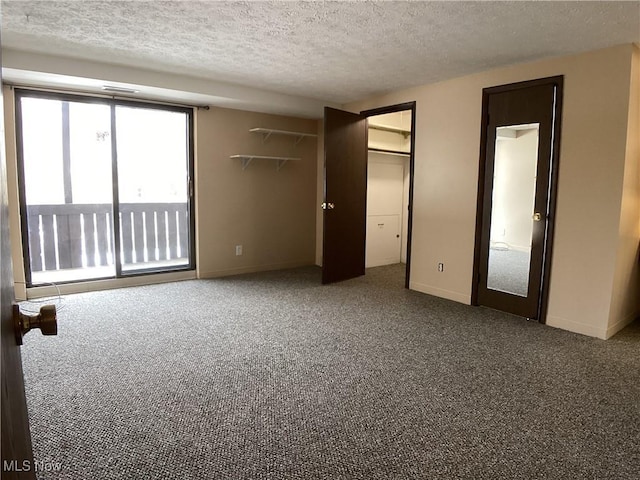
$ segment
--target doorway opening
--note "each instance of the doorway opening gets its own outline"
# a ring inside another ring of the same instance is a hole
[[[403,265],[405,287],[409,288],[411,213],[410,202],[412,190],[413,154],[414,137],[413,131],[415,103],[411,103],[362,112],[368,119],[367,197],[366,244],[365,267],[369,268],[387,265]]]
[[[369,258],[369,266],[396,263],[400,267],[404,260],[404,286],[409,289],[411,255],[412,206],[415,136],[411,134],[415,121],[415,101],[366,111],[358,114],[326,107],[324,115],[324,179],[323,224],[322,283],[326,284],[351,279],[365,274],[367,235],[371,235]],[[368,183],[369,158],[372,159],[372,194],[368,196]],[[396,206],[392,209],[388,204],[384,192],[397,191],[390,202]],[[367,218],[368,207],[372,213],[371,218]],[[376,244],[382,252],[376,251]],[[372,143],[367,140],[370,134]],[[395,182],[395,187],[388,185]]]

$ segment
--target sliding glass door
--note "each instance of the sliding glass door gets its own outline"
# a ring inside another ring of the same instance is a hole
[[[28,286],[193,268],[192,241],[193,230],[190,181],[192,177],[191,110],[187,109],[19,90],[16,94],[17,132],[25,272]]]
[[[116,271],[113,255],[113,205],[111,171],[110,112],[109,105],[87,104],[50,99],[22,97],[20,101],[22,161],[23,173],[22,191],[23,195],[23,235],[29,254],[30,280],[32,284],[54,283],[115,276]]]
[[[123,271],[129,271],[184,266],[189,265],[189,229],[188,189],[189,169],[188,116],[185,112],[160,111],[135,107],[115,106],[118,184],[120,224],[120,248]]]

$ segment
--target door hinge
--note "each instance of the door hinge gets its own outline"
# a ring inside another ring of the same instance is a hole
[[[330,202],[325,202],[321,204],[321,208],[324,210],[331,210],[335,208],[335,204]]]

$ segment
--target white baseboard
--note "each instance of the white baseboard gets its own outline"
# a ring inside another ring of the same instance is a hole
[[[391,265],[401,263],[399,258],[398,260],[397,256],[392,258],[381,258],[370,260],[365,266],[365,268],[371,268],[380,266]]]
[[[634,313],[627,316],[614,324],[608,327],[606,331],[606,339],[610,338],[638,318],[638,313]]]
[[[470,295],[452,291],[416,282],[411,281],[409,286],[411,290],[417,291],[438,297],[447,299],[451,300],[468,305],[470,305],[471,301],[471,297]]]
[[[516,251],[529,253],[531,250],[531,246],[526,246],[510,245],[510,249]]]
[[[268,271],[279,270],[302,267],[315,265],[313,261],[308,260],[306,261],[287,262],[281,263],[257,265],[233,268],[229,269],[223,269],[207,271],[200,271],[198,274],[198,278],[202,279],[209,278],[215,278],[241,274],[263,272]]]
[[[493,246],[490,248],[497,248],[496,246],[501,243],[502,247],[503,248],[498,248],[498,250],[512,250],[522,252],[530,252],[531,250],[531,246],[522,246],[510,244],[506,242],[495,242]]]
[[[546,325],[549,326],[589,336],[599,338],[603,340],[607,338],[607,329],[603,327],[599,327],[555,316],[548,315],[546,321]]]

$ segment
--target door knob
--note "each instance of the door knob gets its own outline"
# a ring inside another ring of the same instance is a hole
[[[22,339],[26,333],[35,328],[40,328],[42,335],[57,335],[57,320],[56,307],[53,305],[46,305],[41,307],[38,315],[30,315],[20,312],[19,304],[13,304],[13,311],[14,328],[17,345],[23,345]]]
[[[541,220],[542,217],[541,214],[536,212],[536,213],[533,214],[533,220],[537,222]]]
[[[324,210],[331,210],[335,208],[335,207],[334,203],[326,202],[321,204],[321,208]]]

